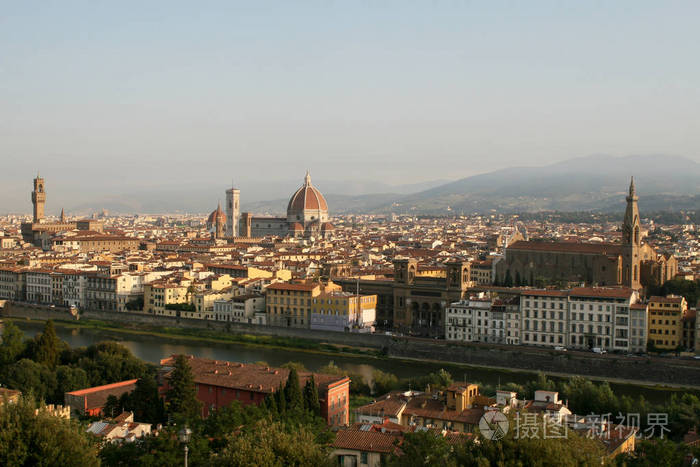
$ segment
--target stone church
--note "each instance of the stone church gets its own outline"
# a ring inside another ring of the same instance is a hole
[[[508,246],[505,251],[505,258],[496,265],[496,279],[499,284],[526,285],[536,286],[555,285],[565,286],[583,283],[601,286],[623,286],[638,290],[653,283],[662,283],[673,278],[677,272],[677,260],[671,255],[658,254],[652,246],[641,242],[638,200],[633,178],[626,199],[627,205],[622,227],[621,243],[602,243],[531,241],[517,241]]]

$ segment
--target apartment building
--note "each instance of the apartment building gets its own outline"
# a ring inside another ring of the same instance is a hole
[[[12,267],[0,267],[0,299],[21,300],[24,298],[22,292],[21,286],[22,278],[22,271],[20,268]]]
[[[520,297],[521,321],[521,343],[530,345],[563,346],[567,345],[567,333],[568,299],[567,291],[553,290],[527,290],[522,293]]]
[[[24,272],[25,282],[25,297],[28,302],[43,304],[53,304],[53,286],[51,277],[52,271],[47,269],[32,269]]]
[[[267,305],[268,323],[275,326],[309,328],[311,319],[312,299],[319,296],[323,290],[320,283],[304,283],[300,284],[288,283],[275,283],[267,287]]]
[[[687,303],[684,297],[676,296],[658,297],[660,296],[652,296],[649,300],[649,323],[648,328],[649,332],[648,339],[652,341],[656,348],[666,350],[674,350],[682,346],[683,319],[687,311]]]
[[[633,324],[631,320],[630,308],[638,299],[638,293],[628,288],[595,288],[586,287],[573,289],[569,292],[570,308],[570,347],[583,349],[598,348],[627,352],[645,351],[638,345],[630,345],[631,329],[635,329],[635,334],[639,334],[639,322]],[[642,310],[638,308],[634,310],[637,316]]]
[[[644,352],[646,345],[646,305],[637,303],[638,293],[628,288],[602,288],[582,287],[568,290],[549,290],[521,289],[518,296],[500,299],[474,298],[453,303],[446,311],[446,332],[447,340],[467,342],[481,342],[575,348],[584,349],[599,348],[624,352]]]
[[[377,295],[358,295],[347,292],[325,292],[312,299],[310,329],[342,332],[347,331],[360,331],[371,332],[374,328],[376,317]]]
[[[489,334],[489,318],[492,302],[490,298],[471,298],[452,303],[446,310],[445,321],[446,324],[445,333],[447,340],[452,340],[466,342],[487,342]]]
[[[218,300],[213,303],[213,319],[219,321],[266,325],[265,304],[265,297],[260,294],[247,294],[235,296],[229,300]]]
[[[167,305],[184,304],[188,304],[190,299],[190,289],[191,281],[187,280],[176,282],[157,281],[144,285],[144,312],[162,316],[178,316],[177,310],[169,309]]]

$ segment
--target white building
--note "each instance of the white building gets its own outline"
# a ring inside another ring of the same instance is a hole
[[[569,346],[573,348],[589,349],[594,348],[631,352],[633,348],[639,347],[638,343],[633,346],[630,345],[630,306],[638,300],[638,293],[628,288],[587,288],[574,288],[569,292],[570,308],[570,333]],[[639,310],[635,310],[635,320],[638,320]],[[639,323],[633,328],[638,329]]]
[[[219,321],[243,323],[265,325],[265,300],[264,296],[256,294],[249,294],[234,297],[229,300],[218,300],[214,302],[213,315],[213,319]]]
[[[445,324],[445,335],[447,340],[467,342],[487,342],[489,334],[489,316],[491,309],[491,299],[481,298],[471,298],[452,303],[447,309],[446,307]]]
[[[53,286],[51,276],[52,270],[36,269],[25,271],[26,295],[26,300],[29,302],[43,304],[51,304],[53,299]]]
[[[521,323],[521,343],[526,345],[563,346],[567,345],[567,328],[568,300],[567,291],[547,290],[526,290],[520,295]]]
[[[647,323],[648,317],[648,307],[646,304],[636,303],[630,306],[629,347],[629,351],[635,353],[642,352],[646,352],[647,345],[648,331]]]
[[[64,306],[70,307],[73,306],[82,309],[85,307],[86,299],[86,292],[87,276],[81,271],[69,271],[63,271],[62,296]]]

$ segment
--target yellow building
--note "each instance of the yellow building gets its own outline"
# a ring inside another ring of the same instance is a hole
[[[372,330],[376,320],[377,295],[358,295],[347,292],[324,292],[312,299],[310,329],[342,332],[353,330],[358,331],[363,330],[368,332]]]
[[[683,326],[683,318],[687,310],[687,304],[684,297],[674,296],[661,297],[657,296],[652,296],[649,301],[649,327],[648,341],[654,344],[657,349],[674,350],[682,344]]]
[[[451,410],[462,411],[468,408],[471,408],[476,399],[479,395],[479,389],[478,385],[470,383],[456,383],[447,388],[446,393],[446,404],[448,409]]]
[[[172,309],[167,309],[166,305],[183,304],[188,304],[190,300],[190,282],[184,281],[181,283],[157,282],[144,285],[144,312],[156,315],[169,316],[177,316],[177,311]]]
[[[303,284],[275,283],[267,287],[267,304],[268,324],[275,326],[308,328],[310,323],[312,299],[321,293],[321,284]]]

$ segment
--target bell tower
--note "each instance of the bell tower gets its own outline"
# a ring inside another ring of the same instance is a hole
[[[33,204],[33,222],[37,223],[42,221],[44,217],[44,208],[46,197],[44,179],[37,174],[37,177],[34,179],[33,184],[34,189],[31,195],[31,199]]]
[[[226,237],[234,237],[239,235],[239,229],[240,207],[239,203],[240,199],[240,190],[232,186],[230,189],[226,190]]]
[[[626,210],[622,227],[622,254],[623,258],[622,285],[629,287],[636,290],[641,289],[640,280],[640,248],[641,244],[640,233],[640,224],[638,206],[638,199],[633,177],[632,177],[629,189],[629,193],[626,198],[627,204]]]

